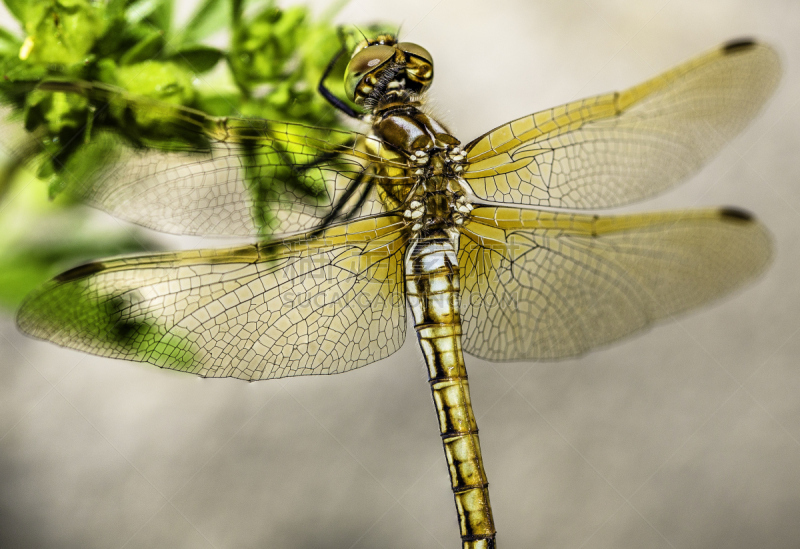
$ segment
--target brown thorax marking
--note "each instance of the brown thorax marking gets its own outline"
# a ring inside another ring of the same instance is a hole
[[[420,110],[418,102],[392,103],[374,111],[372,123],[374,135],[403,153],[415,178],[415,184],[405,201],[404,217],[410,223],[413,233],[426,228],[447,228],[463,224],[472,209],[467,197],[472,192],[468,185],[460,176],[466,162],[466,155],[459,142],[447,129],[436,120]]]

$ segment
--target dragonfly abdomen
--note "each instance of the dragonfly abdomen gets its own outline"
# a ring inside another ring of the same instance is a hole
[[[488,483],[483,465],[476,421],[472,410],[466,369],[461,346],[461,333],[458,266],[456,252],[458,244],[457,238],[442,230],[421,235],[412,242],[407,252],[405,269],[407,298],[413,313],[418,339],[426,361],[433,398],[436,409],[458,515],[463,549],[493,549],[495,545],[495,531],[488,492]]]

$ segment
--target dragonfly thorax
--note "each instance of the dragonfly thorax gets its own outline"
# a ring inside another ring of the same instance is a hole
[[[472,208],[469,202],[473,194],[467,183],[460,176],[466,162],[466,154],[459,142],[441,123],[421,110],[419,103],[397,101],[375,108],[372,120],[372,134],[383,143],[387,144],[406,157],[409,171],[416,181],[413,192],[408,196],[394,196],[390,184],[383,196],[393,195],[396,204],[405,204],[404,216],[411,223],[413,233],[426,229],[447,229],[463,224]],[[394,204],[386,202],[387,209],[393,209]]]
[[[413,232],[436,230],[449,230],[461,225],[465,222],[473,208],[469,198],[471,190],[466,182],[452,177],[445,177],[437,175],[421,181],[416,190],[410,198],[404,214],[405,219],[411,223],[411,228]]]
[[[420,104],[416,102],[393,102],[375,109],[372,120],[372,132],[376,137],[411,156],[421,153],[430,157],[436,149],[447,150],[459,146],[461,142],[450,134],[449,130],[443,125],[420,109]]]

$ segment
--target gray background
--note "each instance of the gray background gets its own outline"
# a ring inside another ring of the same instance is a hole
[[[480,1],[352,1],[338,20],[364,24],[378,18],[403,24],[403,39],[422,43],[435,56],[437,77],[430,106],[465,141],[513,118],[588,95],[627,87],[730,38],[751,34],[773,44],[782,56],[785,74],[777,94],[754,124],[687,184],[636,209],[728,204],[749,208],[767,223],[775,238],[776,262],[759,281],[718,304],[611,347],[568,362],[493,365],[467,357],[501,547],[794,548],[800,539],[800,370],[797,358],[800,347],[800,193],[798,189],[800,5],[796,0]],[[340,376],[248,383],[232,380],[204,380],[143,365],[101,359],[23,338],[7,317],[0,324],[0,547],[343,548],[458,547],[453,503],[423,365],[412,334],[401,351],[383,362]]]

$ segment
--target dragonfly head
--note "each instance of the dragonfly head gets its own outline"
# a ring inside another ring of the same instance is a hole
[[[362,42],[355,50],[345,72],[345,89],[349,98],[359,105],[374,103],[388,95],[399,95],[420,94],[430,87],[433,77],[433,63],[431,54],[419,45],[408,42],[397,42],[393,35],[381,35],[375,40]]]

